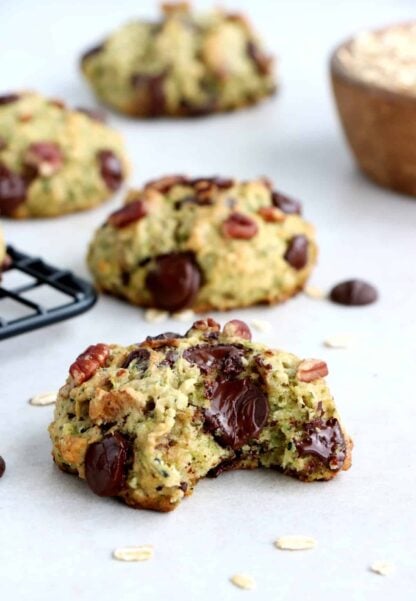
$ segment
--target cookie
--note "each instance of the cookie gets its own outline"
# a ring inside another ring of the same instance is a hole
[[[184,336],[168,332],[127,347],[111,344],[92,345],[71,364],[66,383],[59,392],[53,421],[49,429],[53,445],[53,459],[62,470],[80,475],[96,495],[121,497],[130,506],[169,512],[186,496],[191,494],[196,483],[205,476],[218,476],[222,471],[260,467],[273,468],[304,481],[328,480],[350,467],[352,443],[341,424],[324,378],[328,372],[326,363],[313,359],[301,360],[294,355],[252,342],[249,327],[239,320],[229,321],[222,330],[212,318],[195,322]]]
[[[5,267],[7,261],[6,248],[3,232],[0,226],[0,281],[1,279],[1,274]]]
[[[180,175],[167,177],[147,183],[143,189],[129,192],[125,206],[111,215],[103,226],[97,231],[89,249],[88,264],[99,288],[141,306],[176,311],[189,307],[198,312],[214,309],[224,310],[257,304],[283,301],[302,289],[316,260],[317,251],[313,227],[300,216],[301,206],[297,201],[273,191],[270,182],[264,179],[245,182],[222,178],[203,178],[193,179]]]
[[[99,45],[86,52],[81,59],[81,69],[99,99],[120,112],[137,117],[184,116],[195,116],[238,109],[253,104],[274,93],[276,87],[271,57],[266,54],[248,22],[243,16],[219,10],[204,16],[194,15],[186,3],[163,5],[163,16],[158,22],[140,21],[136,20],[128,23],[113,33]]]
[[[0,215],[18,218],[55,216],[91,208],[109,198],[121,185],[128,171],[122,140],[119,134],[100,121],[100,115],[93,111],[68,109],[60,100],[48,99],[36,93],[26,92],[0,96]]]

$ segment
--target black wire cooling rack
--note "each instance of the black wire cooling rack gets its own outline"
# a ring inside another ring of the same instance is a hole
[[[10,259],[0,281],[0,340],[52,324],[73,317],[86,311],[94,305],[97,299],[96,293],[93,286],[67,270],[63,270],[50,265],[39,258],[30,256],[17,250],[11,246],[7,246],[7,253]]]

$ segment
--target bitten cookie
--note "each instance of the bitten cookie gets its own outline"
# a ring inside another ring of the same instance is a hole
[[[17,218],[36,217],[50,217],[90,208],[106,200],[119,188],[127,174],[128,168],[122,141],[120,135],[100,121],[101,114],[84,109],[70,110],[59,100],[45,98],[33,91],[0,96],[0,215]]]
[[[159,22],[133,21],[122,27],[97,46],[85,53],[81,60],[82,71],[96,94],[101,100],[124,114],[141,117],[178,116],[194,116],[237,109],[257,102],[275,91],[275,80],[272,70],[272,60],[264,51],[260,42],[253,32],[251,26],[243,16],[218,10],[205,16],[194,15],[186,3],[163,5],[163,15]]]
[[[324,379],[328,372],[324,361],[312,359],[301,360],[291,354],[251,342],[250,330],[246,324],[238,320],[229,321],[221,331],[219,324],[209,318],[195,322],[185,336],[168,332],[128,347],[100,344],[91,346],[71,365],[68,378],[58,395],[54,420],[49,429],[53,445],[53,457],[60,468],[85,478],[92,491],[101,496],[117,496],[133,507],[170,511],[187,495],[191,494],[196,483],[205,476],[216,476],[225,470],[261,467],[273,468],[305,481],[328,480],[350,467],[352,443],[339,421],[333,400]]]
[[[246,182],[222,178],[207,178],[191,179],[184,176],[170,176],[149,183],[142,189],[128,193],[125,206],[111,215],[105,224],[97,231],[89,249],[88,263],[99,288],[139,305],[173,311],[191,307],[198,312],[214,309],[224,310],[261,303],[275,303],[289,298],[302,288],[316,260],[317,249],[314,239],[314,230],[300,215],[300,203],[272,190],[270,182],[264,179]]]

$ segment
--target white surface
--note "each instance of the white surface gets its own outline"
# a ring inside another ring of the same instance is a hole
[[[236,311],[233,317],[266,319],[274,323],[270,332],[254,333],[258,339],[305,356],[320,356],[329,362],[331,386],[344,422],[356,441],[352,469],[329,483],[304,484],[272,472],[233,473],[200,483],[192,496],[170,515],[132,510],[112,500],[94,497],[82,481],[59,472],[52,464],[46,430],[54,408],[28,406],[27,399],[35,393],[56,389],[64,382],[70,361],[88,344],[99,341],[131,342],[166,329],[186,329],[183,323],[147,324],[139,310],[103,297],[93,311],[71,321],[0,343],[0,452],[7,461],[7,471],[0,483],[0,598],[5,601],[96,601],[233,600],[243,596],[255,600],[415,600],[416,406],[414,379],[416,354],[415,299],[416,203],[370,184],[354,168],[337,123],[327,80],[326,65],[329,49],[354,30],[415,16],[414,1],[239,1],[226,4],[247,9],[281,60],[282,93],[260,107],[237,114],[186,122],[134,122],[112,115],[110,121],[125,134],[134,169],[132,185],[171,171],[200,175],[219,174],[245,177],[268,174],[279,188],[303,199],[307,216],[317,225],[321,254],[312,282],[325,288],[346,277],[363,276],[379,286],[381,301],[367,308],[342,308],[301,296],[281,307]],[[77,72],[76,56],[110,29],[136,14],[151,15],[153,2],[1,0],[0,5],[0,90],[31,86],[79,105],[92,104],[92,98]],[[49,221],[3,223],[9,242],[87,276],[83,257],[92,231],[119,202],[117,198],[99,210]],[[110,558],[115,547],[149,543],[155,546],[155,558],[143,564],[124,564]],[[287,534],[311,535],[319,541],[317,549],[296,553],[279,551],[272,545],[276,537]],[[323,347],[324,338],[345,332],[353,334],[356,344],[346,350],[333,350]],[[245,592],[233,587],[228,579],[239,571],[254,576],[257,590]],[[395,562],[395,574],[384,578],[368,571],[371,563],[377,559]]]

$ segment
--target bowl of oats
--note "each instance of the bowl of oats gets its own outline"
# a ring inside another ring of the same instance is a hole
[[[405,194],[416,196],[416,22],[399,24],[373,31],[360,33],[337,47],[331,56],[330,68],[333,91],[340,119],[349,145],[361,170],[378,184]]]

